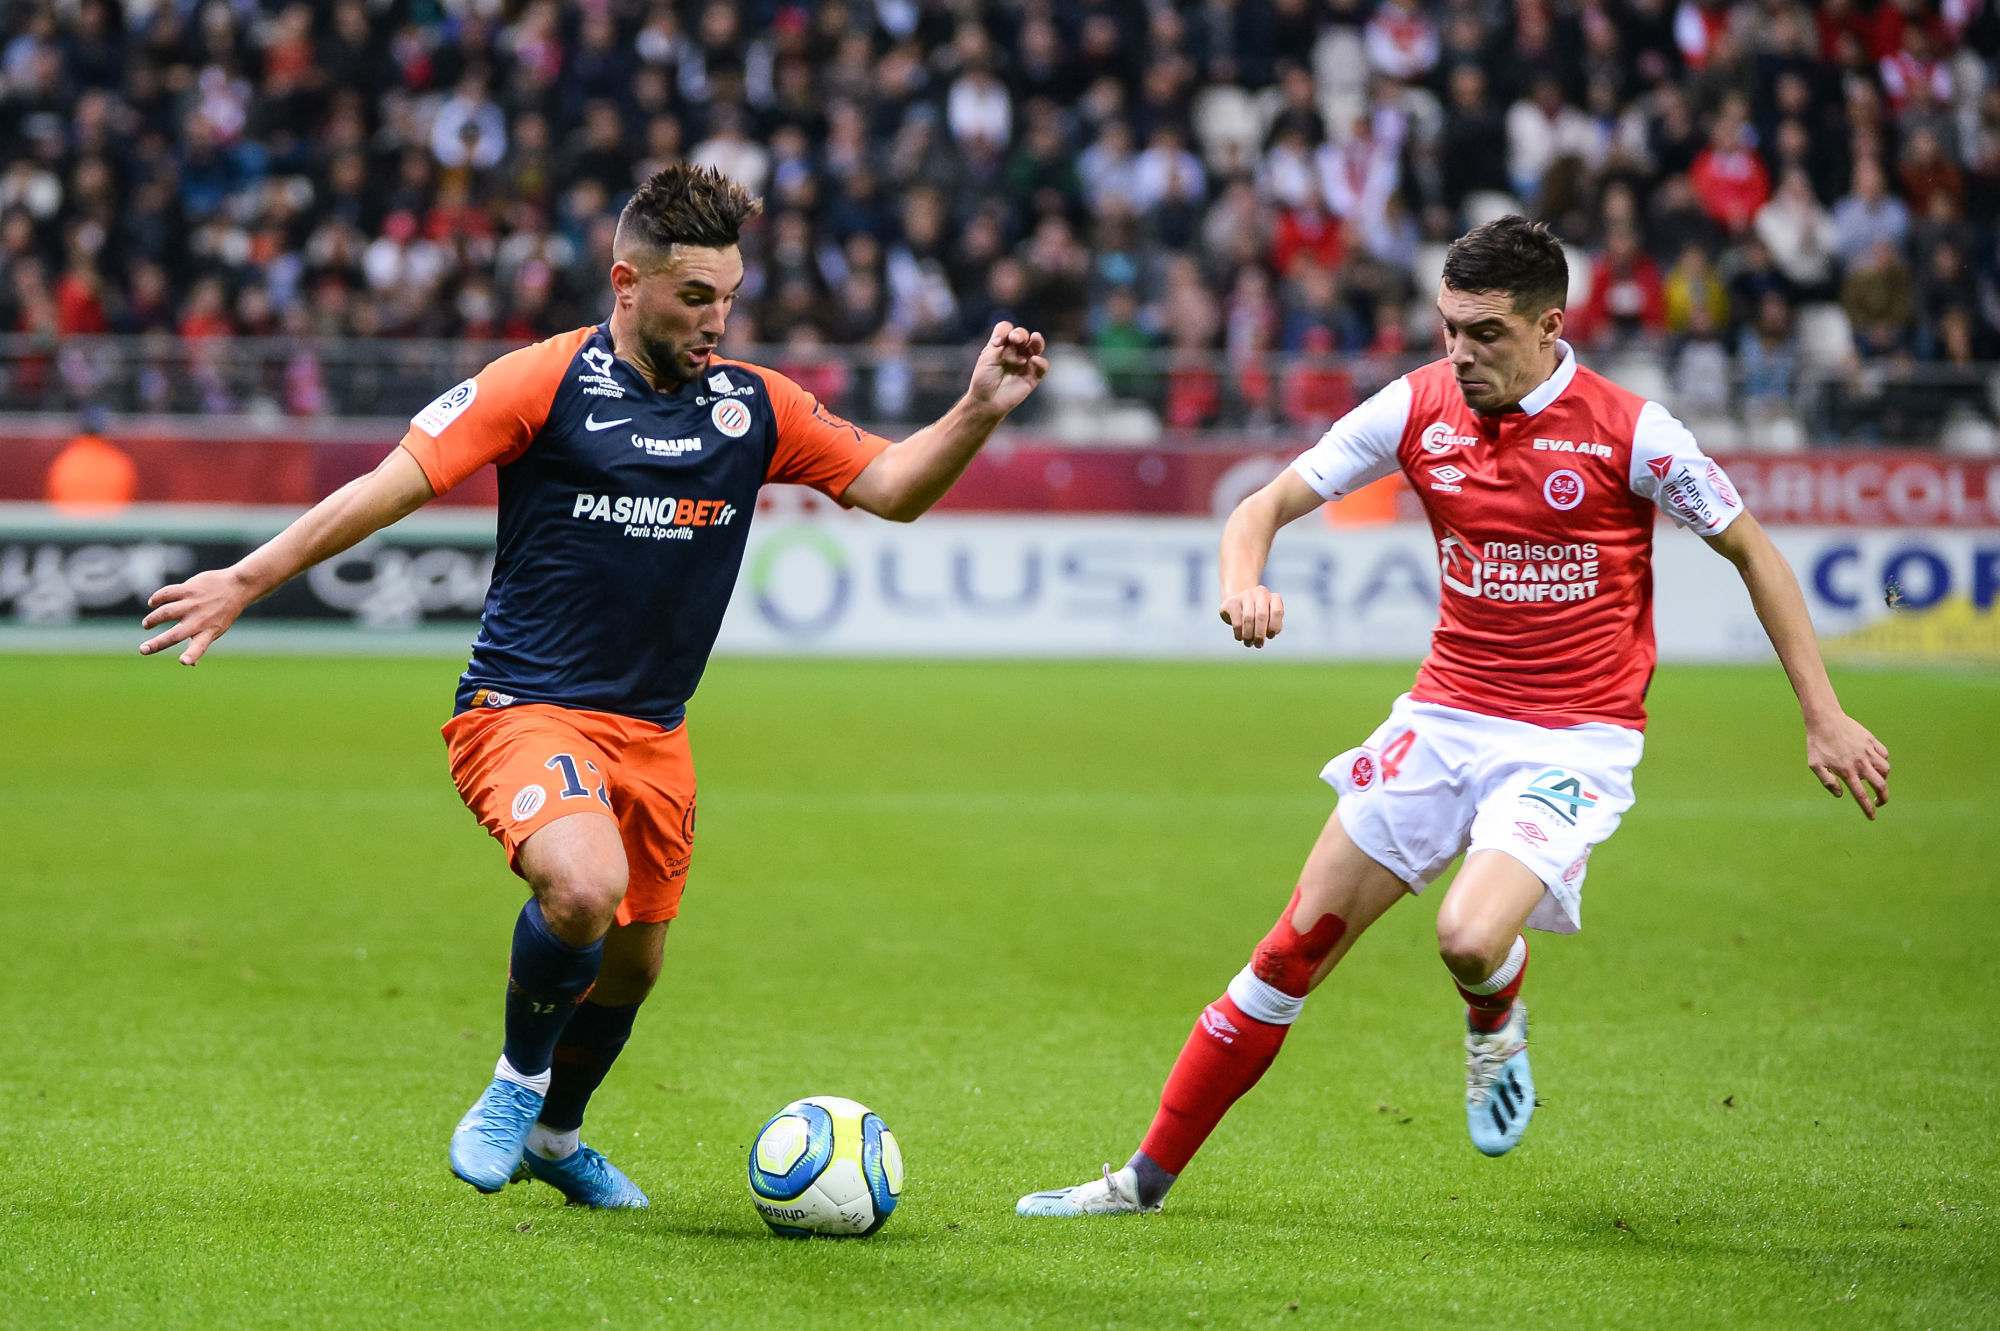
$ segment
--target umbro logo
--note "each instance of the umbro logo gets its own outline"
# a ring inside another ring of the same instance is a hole
[[[1463,487],[1459,483],[1467,478],[1467,473],[1452,465],[1444,465],[1428,469],[1432,479],[1430,489],[1446,493],[1460,493]]]
[[[585,429],[590,432],[597,432],[630,423],[633,418],[628,417],[615,420],[600,422],[595,419],[594,409],[587,417],[584,423]]]
[[[1226,1044],[1234,1044],[1234,1037],[1241,1032],[1220,1012],[1212,1006],[1205,1008],[1199,1023],[1208,1034]]]

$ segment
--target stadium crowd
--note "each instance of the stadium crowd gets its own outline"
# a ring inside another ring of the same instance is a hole
[[[601,317],[614,218],[633,183],[677,155],[720,167],[766,195],[731,344],[867,344],[886,357],[911,344],[960,344],[1007,317],[1091,347],[1112,387],[1156,400],[1169,424],[1201,425],[1238,392],[1286,419],[1326,418],[1351,399],[1340,374],[1272,379],[1273,353],[1313,359],[1422,349],[1436,336],[1431,298],[1445,243],[1474,221],[1516,209],[1548,219],[1572,250],[1571,336],[1590,350],[1657,349],[1680,391],[1783,400],[1830,327],[1841,357],[1965,365],[2000,354],[2000,13],[1990,0],[1435,0],[686,0],[300,0],[58,0],[8,5],[0,45],[0,329],[52,338],[114,331],[204,343],[241,334],[528,339]],[[1162,346],[1226,372],[1149,378]]]

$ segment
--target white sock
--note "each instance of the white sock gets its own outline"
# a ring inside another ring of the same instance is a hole
[[[1507,956],[1497,971],[1481,984],[1464,986],[1467,992],[1482,995],[1496,994],[1514,980],[1519,974],[1526,961],[1527,946],[1523,937],[1517,935]]]
[[[1271,1025],[1291,1025],[1298,1019],[1305,1001],[1303,997],[1285,994],[1256,975],[1253,966],[1247,966],[1230,981],[1227,990],[1228,996],[1245,1016]]]
[[[497,1063],[494,1075],[496,1080],[503,1080],[531,1090],[540,1095],[546,1096],[552,1080],[552,1068],[532,1076],[523,1073],[516,1069],[503,1053]]]
[[[580,1148],[580,1128],[560,1132],[537,1122],[531,1129],[526,1141],[526,1148],[545,1160],[560,1161],[575,1153]]]

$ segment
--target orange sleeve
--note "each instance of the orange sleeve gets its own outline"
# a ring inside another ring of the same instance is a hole
[[[417,413],[400,444],[421,466],[435,494],[443,495],[487,463],[504,464],[519,458],[542,428],[570,361],[594,329],[586,327],[510,352],[487,365],[479,374],[455,386]]]
[[[867,432],[827,410],[815,396],[782,374],[756,367],[763,378],[775,412],[777,431],[776,449],[766,476],[767,482],[809,485],[836,500],[890,441]]]

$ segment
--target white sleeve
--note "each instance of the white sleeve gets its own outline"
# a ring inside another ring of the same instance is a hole
[[[1635,494],[1649,498],[1678,525],[1704,536],[1718,535],[1746,509],[1721,467],[1703,453],[1693,434],[1660,403],[1646,401],[1636,423],[1630,465],[1630,487]]]
[[[1337,421],[1316,444],[1293,462],[1291,467],[1325,500],[1337,500],[1399,469],[1398,448],[1412,404],[1412,391],[1406,378],[1399,377]]]

